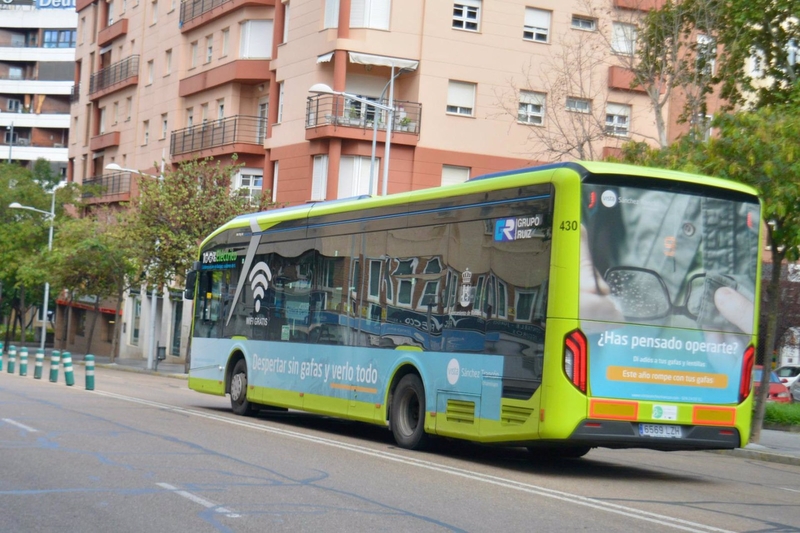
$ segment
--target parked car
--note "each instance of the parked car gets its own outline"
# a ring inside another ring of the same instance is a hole
[[[787,388],[791,388],[794,383],[797,382],[800,377],[800,365],[786,365],[778,368],[775,371],[781,381]]]
[[[800,380],[797,381],[796,380],[790,389],[791,400],[792,399],[794,403],[795,402],[800,402]]]
[[[767,399],[768,402],[786,403],[791,403],[791,397],[788,389],[781,381],[775,371],[771,371],[770,374],[769,389]],[[753,381],[756,394],[758,393],[762,375],[762,366],[755,366],[753,372]]]

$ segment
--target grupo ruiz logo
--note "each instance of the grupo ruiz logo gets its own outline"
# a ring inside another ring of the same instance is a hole
[[[203,264],[215,263],[224,262],[231,262],[236,261],[237,255],[235,251],[228,250],[224,252],[214,251],[204,252],[202,255],[202,260]]]
[[[533,237],[535,228],[543,224],[543,216],[537,214],[523,217],[499,219],[495,221],[494,236],[494,240],[498,242],[508,242],[523,239],[529,239]]]

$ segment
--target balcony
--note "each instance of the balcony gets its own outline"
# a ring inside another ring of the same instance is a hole
[[[105,46],[110,43],[116,38],[127,34],[128,28],[128,18],[122,18],[99,32],[97,41],[97,45],[101,47]]]
[[[634,73],[630,70],[626,68],[618,66],[609,66],[608,87],[611,89],[644,93],[646,92],[645,88],[640,85],[632,86],[634,82]]]
[[[330,137],[354,139],[372,139],[375,123],[377,119],[378,140],[384,143],[387,123],[387,113],[365,104],[336,95],[318,95],[307,98],[306,125],[306,140]],[[396,110],[392,130],[392,143],[416,145],[420,131],[422,107],[422,103],[394,100],[394,106]],[[375,101],[388,106],[388,100]]]
[[[191,159],[196,156],[201,157],[213,156],[222,154],[243,153],[263,155],[264,151],[263,145],[267,124],[267,119],[254,116],[247,116],[239,115],[223,119],[206,122],[200,125],[186,128],[172,132],[170,146],[170,154],[175,162]]]
[[[74,103],[78,102],[80,99],[80,84],[79,82],[74,84],[71,91],[69,100],[71,104]]]
[[[83,187],[82,198],[89,203],[101,203],[125,201],[130,200],[131,182],[131,177],[129,172],[116,172],[115,173],[98,176],[83,181]]]
[[[138,84],[139,55],[133,55],[123,60],[113,64],[91,75],[89,93],[92,99],[97,99],[103,96],[128,86]]]
[[[646,12],[653,10],[660,9],[665,4],[664,0],[613,0],[613,5],[615,8],[641,11]]]
[[[182,33],[186,32],[201,26],[226,14],[245,6],[275,6],[275,0],[185,0],[181,2],[180,13],[180,28]]]
[[[179,85],[179,96],[184,97],[229,83],[238,83],[249,85],[264,83],[269,77],[270,60],[236,60],[180,80]]]
[[[115,131],[95,136],[90,139],[90,149],[93,151],[99,151],[109,147],[119,146],[120,140],[120,131]]]

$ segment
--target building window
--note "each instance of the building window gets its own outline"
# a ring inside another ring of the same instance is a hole
[[[23,80],[23,69],[20,67],[8,67],[8,75],[10,80]]]
[[[201,123],[205,123],[208,119],[208,103],[205,103],[201,104]]]
[[[251,205],[258,205],[261,199],[263,183],[263,171],[255,168],[241,168],[236,181],[236,189],[238,193],[250,200]]]
[[[311,194],[310,200],[315,201],[323,201],[326,199],[327,185],[328,161],[328,155],[315,155],[313,159],[312,181]]]
[[[107,3],[107,26],[111,26],[113,24],[114,20],[113,16],[114,10],[114,5],[113,0],[108,0]]]
[[[597,20],[592,18],[577,15],[573,15],[571,21],[571,28],[578,29],[588,31],[596,31],[597,27]]]
[[[615,53],[625,55],[633,55],[637,35],[635,26],[629,24],[614,22],[612,26],[612,51]]]
[[[351,0],[350,26],[356,28],[389,29],[389,23],[391,7],[391,0]]]
[[[166,139],[168,131],[168,114],[162,114],[161,117],[161,123],[162,127],[161,132],[161,139]]]
[[[712,127],[713,115],[696,114],[692,120],[692,133],[697,140],[701,140],[703,142],[708,142],[712,135]]]
[[[130,121],[132,114],[132,96],[131,98],[130,96],[126,98],[126,121]]]
[[[543,43],[549,42],[549,35],[551,19],[551,12],[545,10],[533,8],[526,8],[525,13],[523,39]]]
[[[271,202],[277,202],[277,197],[279,170],[279,161],[275,161],[273,165],[273,176],[272,195]]]
[[[76,30],[44,30],[43,48],[76,48]]]
[[[213,58],[213,35],[206,36],[206,57],[205,62],[210,63]]]
[[[479,31],[480,18],[481,0],[460,0],[454,4],[453,13],[452,27],[456,29],[472,31]]]
[[[198,43],[199,42],[195,41],[190,44],[190,68],[194,68],[197,66],[198,52]]]
[[[517,120],[521,123],[540,126],[543,125],[545,114],[545,107],[546,95],[542,93],[520,90],[520,97]]]
[[[100,136],[101,135],[105,134],[106,128],[105,126],[106,122],[106,109],[107,108],[103,107],[99,109],[99,123],[98,128]]]
[[[224,98],[222,99],[218,99],[217,101],[218,113],[218,120],[221,120],[225,118],[225,107]]]
[[[339,182],[337,194],[337,198],[345,198],[369,194],[373,194],[377,187],[379,172],[379,159],[376,158],[374,170],[371,173],[371,158],[360,156],[342,156],[340,160],[339,173]],[[370,174],[374,183],[370,184]]]
[[[476,83],[463,82],[450,80],[448,86],[448,92],[446,112],[448,113],[469,116],[473,116],[475,101],[476,87]]]
[[[278,101],[278,105],[277,122],[280,123],[282,122],[284,95],[284,82],[279,82]]]
[[[470,167],[443,165],[441,183],[442,186],[458,184],[468,181],[470,174]]]
[[[702,34],[697,35],[697,62],[696,66],[697,70],[706,76],[712,76],[715,74],[716,52],[716,43],[713,38]]]
[[[156,24],[158,20],[158,4],[157,0],[153,0],[152,5],[152,15],[151,24]]]
[[[288,42],[289,23],[290,17],[290,6],[288,2],[284,4],[284,15],[283,28],[282,43]]]
[[[587,114],[591,112],[591,101],[587,99],[577,98],[571,97],[567,97],[566,102],[566,107],[567,111],[575,112],[580,113],[587,113]]]
[[[172,50],[170,49],[165,52],[165,56],[164,75],[166,76],[170,74],[172,69]]]
[[[120,102],[116,101],[113,103],[112,112],[112,124],[115,125],[118,123],[119,109],[119,103]]]
[[[131,334],[130,341],[131,345],[137,346],[139,342],[140,325],[141,311],[141,299],[138,295],[132,300],[133,311],[132,315]]]
[[[630,125],[631,106],[627,105],[612,103],[608,103],[606,107],[606,134],[616,136],[626,137],[629,135]]]
[[[224,28],[221,33],[221,42],[222,40],[221,49],[221,57],[226,57],[228,54],[230,35],[230,28]]]
[[[338,28],[339,6],[339,0],[325,0],[324,25],[323,24],[324,29],[334,28]]]
[[[271,58],[272,46],[273,24],[273,20],[248,20],[241,23],[240,58],[260,58],[267,59]]]
[[[147,63],[147,75],[148,85],[153,83],[154,79],[154,60],[149,60]]]
[[[13,99],[9,98],[7,101],[7,111],[17,113],[21,112],[22,108],[22,101],[17,99]]]
[[[147,145],[149,141],[149,129],[150,125],[149,120],[145,120],[142,124],[142,128],[143,134],[142,143],[143,145]]]
[[[187,108],[186,111],[186,127],[190,129],[193,125],[193,108]]]

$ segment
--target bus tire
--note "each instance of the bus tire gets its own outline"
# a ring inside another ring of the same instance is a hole
[[[242,416],[252,416],[258,411],[252,403],[247,400],[247,366],[244,359],[240,359],[236,364],[230,378],[229,388],[230,392],[230,398],[232,411],[236,414]]]
[[[394,392],[391,407],[391,426],[394,439],[399,446],[406,449],[419,450],[427,446],[429,438],[425,431],[424,426],[426,408],[424,387],[419,377],[415,374],[408,374],[401,379]]]

